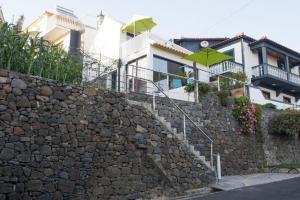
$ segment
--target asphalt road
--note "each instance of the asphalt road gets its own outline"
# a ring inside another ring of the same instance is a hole
[[[253,186],[241,188],[229,191],[216,192],[204,197],[194,197],[189,199],[196,200],[300,200],[300,178],[295,178],[293,179],[285,180],[283,181]]]

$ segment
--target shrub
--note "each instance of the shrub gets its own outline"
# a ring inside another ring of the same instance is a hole
[[[268,104],[265,104],[261,107],[268,109],[277,109],[277,106],[271,103],[266,103]]]
[[[239,88],[243,87],[243,85],[241,82],[242,82],[246,82],[247,78],[246,74],[242,72],[235,73],[231,72],[232,73],[229,73],[225,76],[227,77],[238,80],[236,81],[223,77],[220,77],[220,87],[224,90],[230,90]],[[242,81],[240,82],[238,82],[239,81]]]
[[[206,94],[210,91],[211,88],[209,84],[207,83],[199,83],[198,86],[199,96]]]
[[[300,112],[295,110],[285,110],[287,111],[283,111],[279,114],[272,117],[269,122],[269,134],[291,135],[295,135],[300,133]]]
[[[235,98],[235,104],[239,106],[244,106],[250,104],[250,100],[249,97],[245,96],[240,96],[242,97]]]
[[[217,95],[220,99],[221,105],[225,107],[228,105],[228,97],[230,96],[230,92],[225,90],[217,92]]]
[[[184,88],[185,92],[190,93],[192,93],[194,90],[194,84],[192,83],[188,83]]]

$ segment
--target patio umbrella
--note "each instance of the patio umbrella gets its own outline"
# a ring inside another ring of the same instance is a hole
[[[185,56],[184,59],[188,60],[193,61],[194,75],[194,80],[199,80],[198,79],[198,76],[196,67],[196,63],[198,63],[208,67],[212,65],[223,61],[232,59],[233,57],[219,52],[211,48],[204,48],[198,52]],[[195,102],[198,102],[198,84],[194,81]],[[219,85],[218,83],[218,87],[219,89]]]
[[[186,56],[183,58],[200,64],[201,64],[208,67],[214,64],[227,60],[233,59],[233,57],[219,52],[213,49],[209,48],[205,48],[200,51]]]
[[[133,34],[136,35],[136,33],[139,33],[144,32],[150,30],[155,26],[158,25],[153,21],[152,17],[144,16],[135,15],[129,22],[124,25],[123,24],[122,30]]]

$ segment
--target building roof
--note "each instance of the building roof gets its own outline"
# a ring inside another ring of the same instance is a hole
[[[175,44],[178,40],[178,42],[183,41],[202,41],[206,40],[211,41],[209,40],[219,41],[223,41],[228,39],[230,38],[224,37],[208,38],[203,38],[205,37],[201,38],[191,37],[185,37],[183,36],[179,39],[174,39]]]
[[[253,48],[254,47],[259,44],[265,43],[273,46],[288,52],[291,54],[296,55],[294,56],[300,57],[300,53],[287,47],[276,42],[267,38],[268,37],[264,37],[260,39],[252,42],[248,45]]]
[[[228,44],[234,42],[238,40],[243,39],[246,41],[250,42],[254,42],[257,40],[253,38],[248,36],[243,33],[242,33],[240,34],[239,34],[231,38],[229,38],[223,41],[212,46],[211,48],[218,48]]]
[[[2,11],[2,7],[0,5],[0,22],[4,22],[5,21],[4,16]]]

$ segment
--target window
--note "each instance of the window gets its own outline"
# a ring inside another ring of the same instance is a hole
[[[170,60],[158,56],[154,56],[154,62],[153,60],[154,66],[153,79],[155,83],[159,84],[162,88],[166,90],[169,89],[173,89],[181,87],[186,85],[187,84],[187,80],[186,79],[182,79],[177,76],[186,76],[192,72],[193,72],[193,69],[189,66]]]
[[[270,92],[264,91],[262,91],[263,96],[267,99],[271,99]]]
[[[233,59],[229,60],[234,62],[235,60],[235,53],[234,49],[229,49],[231,50],[228,50],[222,53],[224,53],[225,54],[233,57]]]
[[[286,103],[291,103],[291,98],[283,96],[283,102]]]

